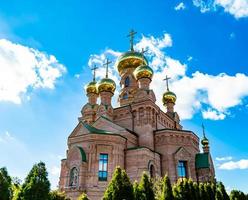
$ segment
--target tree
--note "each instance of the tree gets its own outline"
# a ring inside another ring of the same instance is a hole
[[[161,199],[159,200],[173,200],[174,198],[173,196],[171,183],[169,178],[166,174],[163,179],[162,186],[162,192]]]
[[[133,200],[134,198],[133,188],[132,184],[125,171],[123,169],[122,171],[120,167],[117,167],[114,172],[113,177],[108,186],[104,194],[103,200],[123,200],[121,199],[129,200]]]
[[[139,189],[139,185],[137,181],[135,181],[133,185],[134,200],[140,200],[141,198],[141,193]]]
[[[248,199],[244,193],[240,191],[236,190],[232,190],[230,194],[230,199],[233,200],[247,200]]]
[[[78,198],[78,200],[89,200],[86,194],[84,193],[82,193]]]
[[[50,183],[48,179],[48,174],[44,163],[42,162],[39,163],[34,165],[33,167],[26,178],[24,184],[23,184],[20,192],[17,199],[20,200],[47,200],[49,199]]]
[[[225,189],[225,187],[222,182],[218,182],[217,185],[217,189],[220,191],[223,198],[223,200],[230,200],[230,199]]]
[[[69,200],[71,199],[67,198],[64,192],[60,192],[57,190],[53,190],[55,191],[50,191],[49,196],[49,200]]]
[[[155,196],[153,190],[153,185],[150,179],[146,173],[143,173],[142,178],[141,176],[141,180],[139,184],[139,190],[141,194],[141,200],[154,200],[155,198]]]
[[[10,176],[9,176],[6,168],[4,167],[5,168],[0,168],[0,199],[3,200],[10,200],[12,197],[11,180],[12,181]]]

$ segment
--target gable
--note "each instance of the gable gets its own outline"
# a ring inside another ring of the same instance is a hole
[[[69,136],[69,138],[71,137],[80,136],[78,135],[88,134],[89,132],[90,131],[86,128],[85,127],[83,123],[81,122],[79,122],[78,125],[77,125]]]
[[[175,159],[178,160],[191,160],[192,156],[184,147],[179,147],[181,148],[178,148],[176,152],[174,154]]]
[[[93,126],[99,129],[103,129],[111,132],[116,132],[125,131],[125,128],[122,127],[114,123],[107,118],[103,116],[99,117],[93,124]]]

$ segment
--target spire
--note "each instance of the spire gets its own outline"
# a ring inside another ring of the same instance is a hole
[[[172,79],[166,75],[166,78],[162,80],[166,80],[167,91],[169,91],[169,83],[168,85],[169,79]]]
[[[208,153],[209,151],[209,142],[207,138],[206,137],[205,132],[205,128],[202,122],[203,139],[202,138],[201,143],[203,146],[203,151],[204,153]]]
[[[202,128],[203,134],[203,138],[206,138],[205,133],[205,127],[203,123],[202,124]]]
[[[93,68],[90,69],[93,71],[93,82],[95,82],[96,74],[96,69],[98,69],[98,66],[97,68],[95,64]]]
[[[108,78],[108,66],[111,62],[112,63],[107,57],[106,63],[103,64],[104,67],[106,64],[106,76],[104,77]]]
[[[130,37],[130,50],[133,51],[134,51],[133,44],[134,35],[138,33],[133,30],[132,30],[128,33],[130,34],[126,36],[129,37]]]

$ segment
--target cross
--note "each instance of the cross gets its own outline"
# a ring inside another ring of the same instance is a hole
[[[143,64],[145,64],[145,59],[144,52],[145,54],[148,50],[147,48],[146,51],[143,47],[141,52],[143,59]]]
[[[131,51],[134,51],[133,47],[133,43],[134,35],[138,33],[133,30],[131,30],[129,34],[129,35],[126,36],[129,37],[130,37],[130,47]]]
[[[94,67],[90,69],[93,71],[93,80],[95,83],[96,70],[97,69],[99,68],[95,66],[97,65],[94,65]]]
[[[168,83],[169,79],[172,79],[166,75],[166,78],[162,80],[166,80],[167,90],[168,92],[169,90],[169,84]]]
[[[104,67],[106,64],[106,78],[108,78],[108,65],[113,62],[110,61],[110,59],[109,61],[107,57],[106,63],[103,64]]]
[[[205,127],[203,123],[202,124],[203,133],[204,139],[205,137]]]

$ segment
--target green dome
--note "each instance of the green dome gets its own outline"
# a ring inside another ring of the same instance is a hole
[[[105,92],[109,92],[114,93],[114,92],[116,88],[116,84],[115,83],[112,79],[108,78],[103,78],[98,84],[98,91],[99,93],[105,91]]]
[[[175,104],[177,98],[175,93],[171,92],[172,91],[168,91],[163,94],[163,100],[162,98],[163,101],[164,106],[165,105],[170,102]]]
[[[136,68],[141,65],[143,64],[147,65],[148,63],[147,59],[144,57],[142,53],[134,51],[130,51],[123,53],[118,59],[116,63],[117,68],[120,74],[124,69],[129,68]]]
[[[97,87],[97,83],[94,81],[93,81],[89,83],[85,86],[85,90],[87,94],[94,93],[94,94],[98,94]]]
[[[137,67],[133,73],[136,80],[138,80],[142,78],[147,78],[152,79],[153,73],[153,72],[152,68],[147,65],[142,65],[144,66],[139,66],[138,69]]]
[[[201,140],[201,144],[204,146],[208,146],[209,144],[209,140],[205,137]]]

